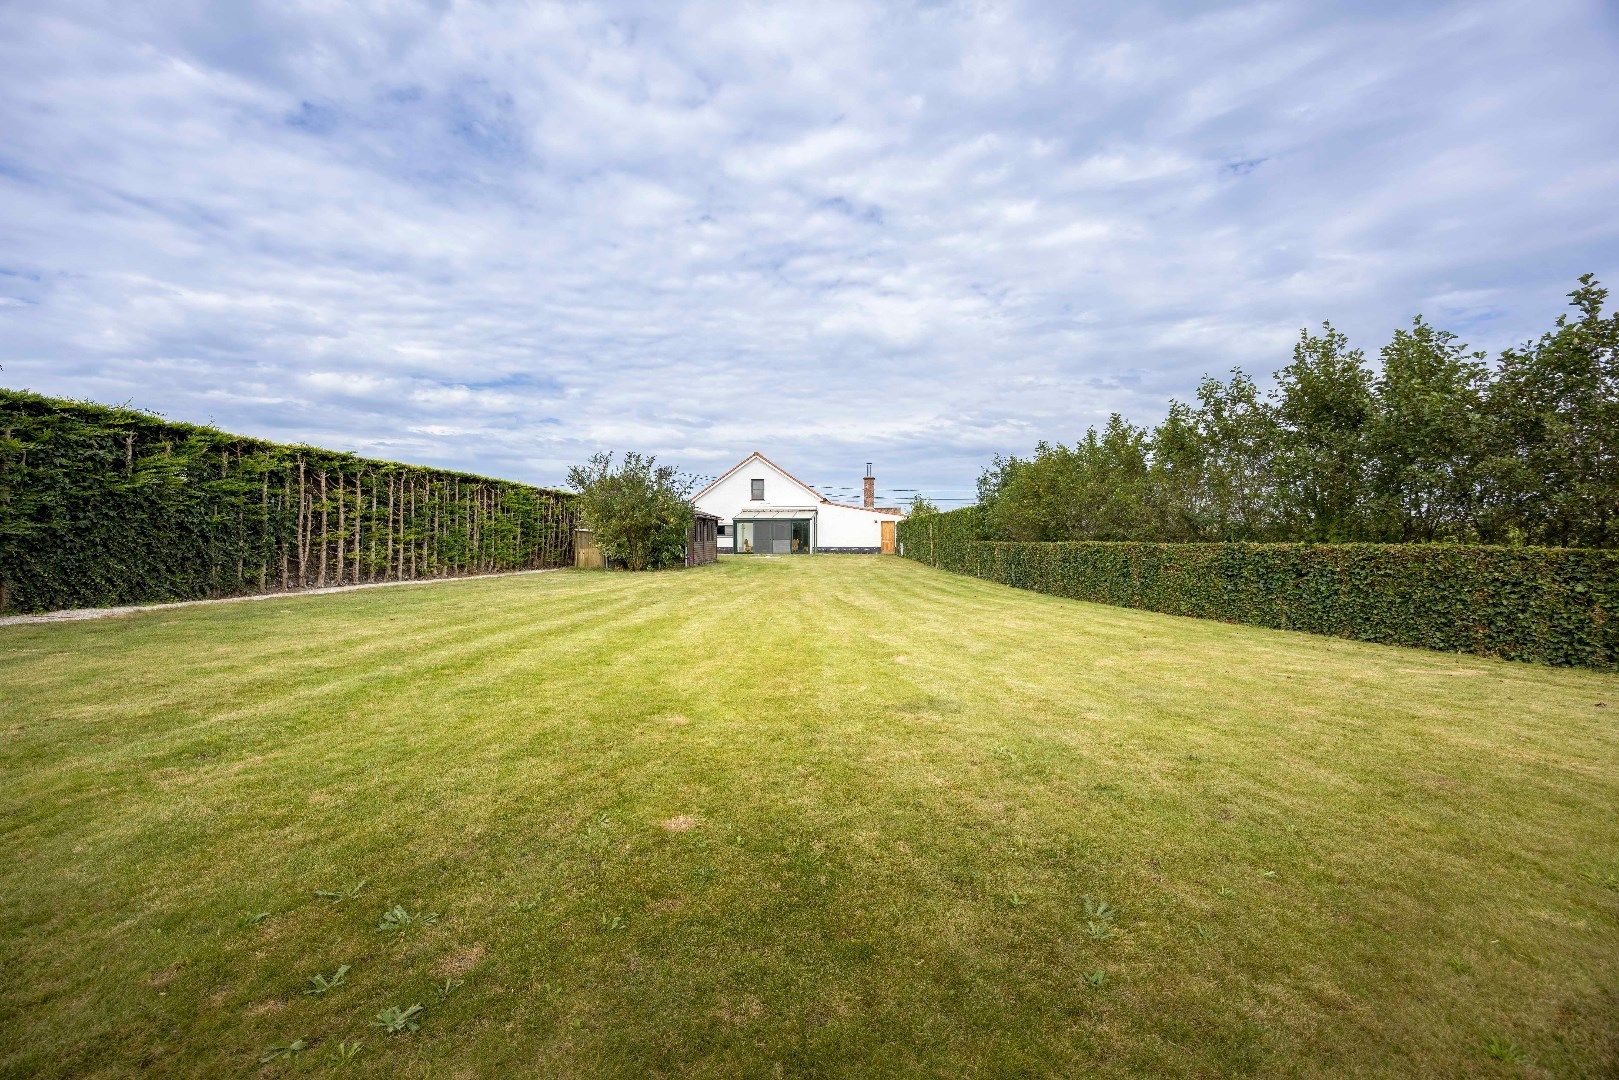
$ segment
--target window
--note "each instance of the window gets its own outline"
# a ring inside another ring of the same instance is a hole
[[[764,479],[753,479],[751,482],[751,499],[755,501],[761,501],[765,498],[764,491]]]
[[[717,525],[717,535],[722,536],[728,536],[732,534],[730,532],[731,526],[723,524]]]

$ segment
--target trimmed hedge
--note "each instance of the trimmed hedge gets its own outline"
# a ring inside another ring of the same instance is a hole
[[[1434,545],[1075,542],[1008,543],[983,540],[977,507],[902,522],[899,535],[904,556],[942,568],[1053,595],[1165,613],[1500,658],[1606,669],[1619,668],[1619,550]]]
[[[306,446],[288,446],[164,420],[151,414],[0,389],[0,611],[31,611],[216,597],[385,580],[399,580],[570,565],[574,514],[571,494],[465,474],[368,459]]]

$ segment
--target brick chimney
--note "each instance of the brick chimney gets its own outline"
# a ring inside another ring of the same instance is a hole
[[[871,464],[869,461],[866,465],[866,473],[864,478],[863,497],[863,504],[866,509],[873,509],[875,505],[875,482]]]

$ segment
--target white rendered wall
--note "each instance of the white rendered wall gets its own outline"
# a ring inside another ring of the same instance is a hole
[[[799,508],[816,510],[814,541],[817,548],[879,548],[881,541],[881,521],[903,521],[902,515],[880,514],[859,507],[820,501],[820,497],[765,462],[755,458],[722,480],[694,501],[698,509],[716,515],[724,525],[732,525],[738,516],[747,517],[750,510]],[[764,500],[751,499],[751,482],[756,479],[765,480]],[[733,551],[734,534],[717,538],[720,551]]]

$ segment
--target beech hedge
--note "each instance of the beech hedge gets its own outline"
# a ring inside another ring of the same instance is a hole
[[[205,598],[387,580],[401,580],[569,565],[572,559],[574,511],[572,494],[461,473],[368,459],[313,447],[284,445],[170,421],[147,413],[0,389],[0,611],[26,611]]]
[[[987,541],[977,507],[909,519],[898,527],[902,555],[930,565],[1052,595],[1159,612],[1483,656],[1603,669],[1619,668],[1619,550],[1418,544],[1196,543],[1077,542],[1015,543]]]

